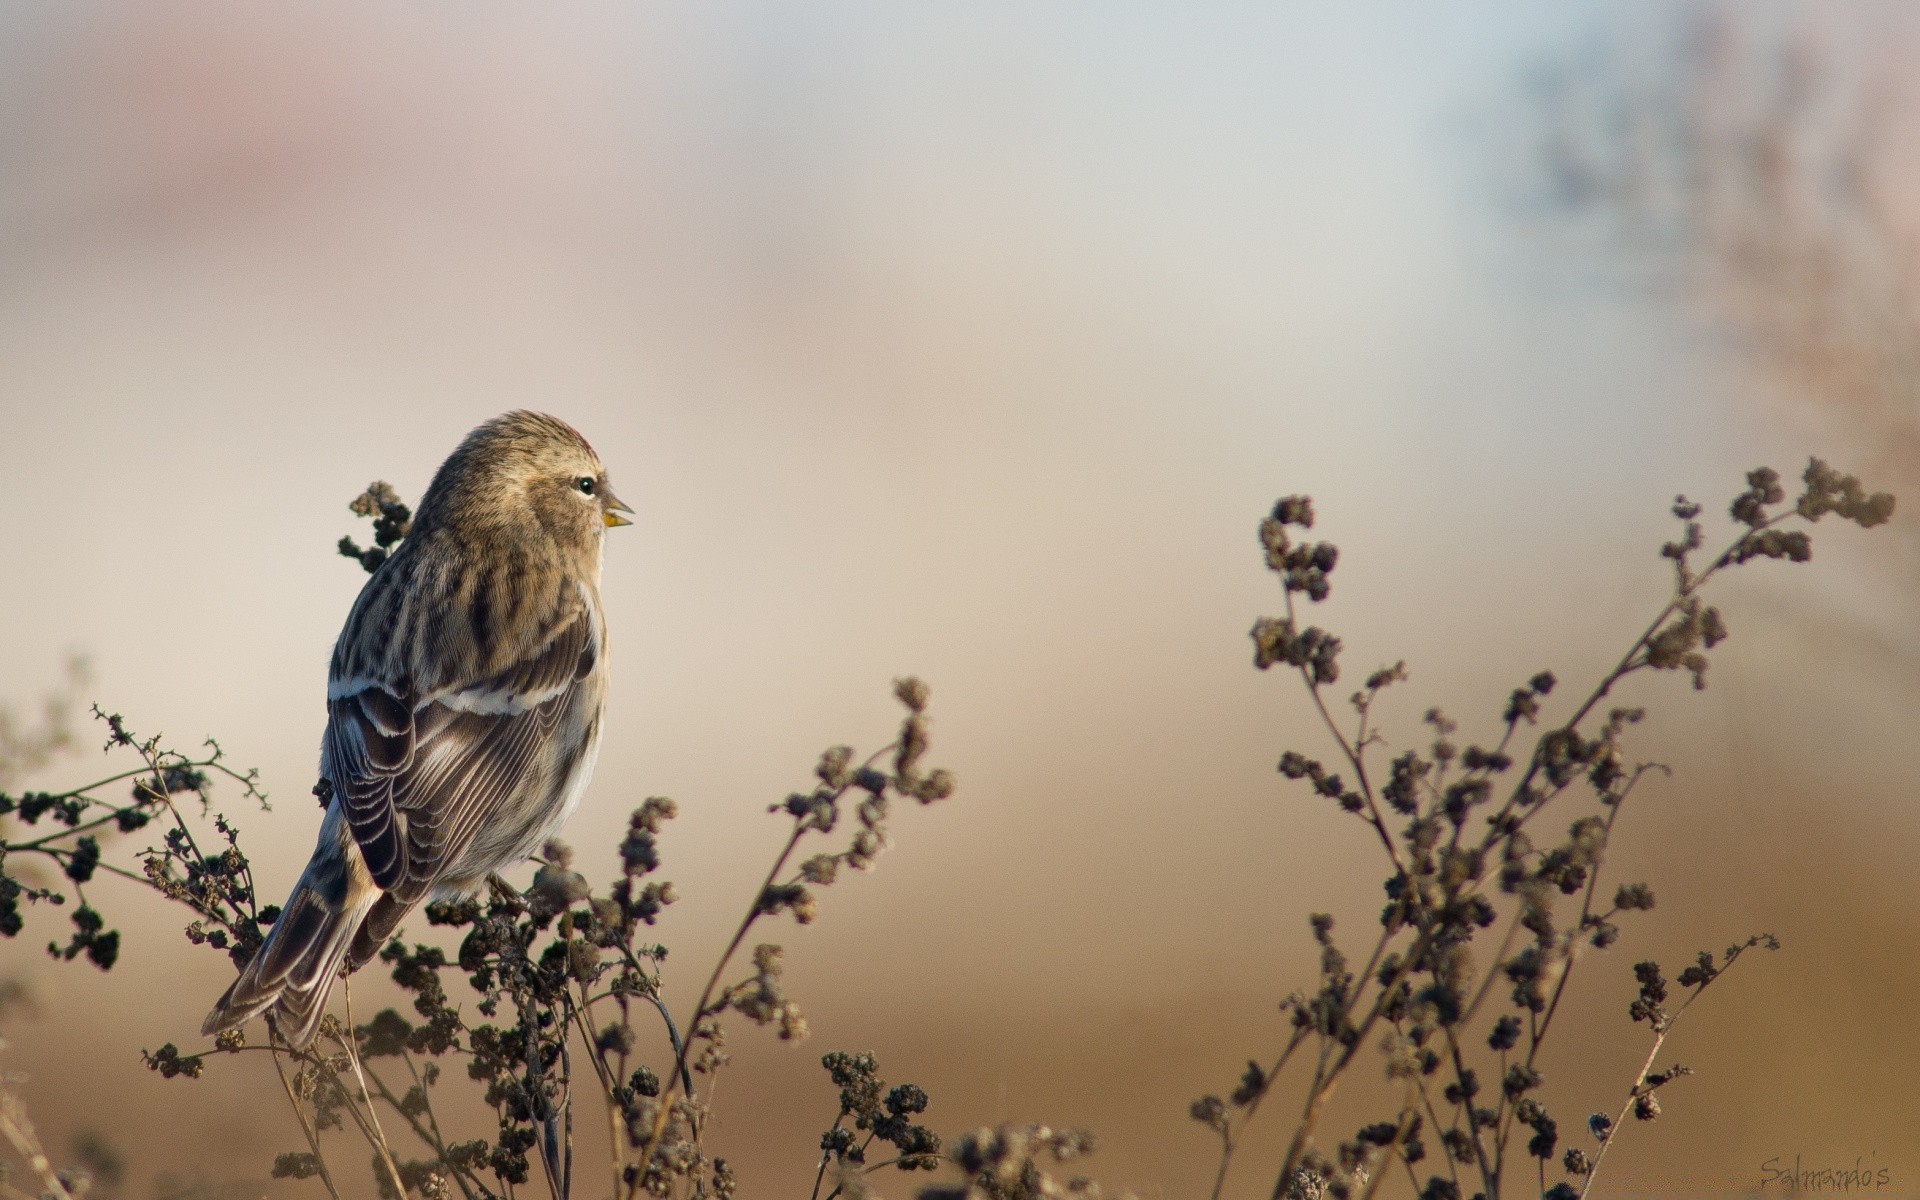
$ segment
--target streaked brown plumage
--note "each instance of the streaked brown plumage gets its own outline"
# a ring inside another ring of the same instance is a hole
[[[334,977],[369,960],[412,908],[429,897],[471,894],[496,872],[530,856],[575,807],[595,763],[607,674],[606,632],[598,592],[604,531],[625,521],[594,450],[568,424],[544,414],[515,411],[476,428],[436,472],[406,538],[366,584],[348,616],[332,657],[320,773],[331,793],[313,856],[260,951],[207,1017],[203,1033],[232,1029],[270,1008],[277,1031],[297,1048],[312,1040]]]

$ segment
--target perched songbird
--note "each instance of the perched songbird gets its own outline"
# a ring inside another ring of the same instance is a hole
[[[236,1027],[271,1007],[276,1031],[297,1048],[311,1042],[335,976],[371,959],[409,911],[425,899],[473,894],[497,872],[530,857],[575,809],[596,761],[607,675],[606,630],[598,591],[605,529],[629,523],[595,452],[574,429],[552,416],[520,411],[491,420],[473,431],[439,468],[403,541],[362,588],[332,652],[320,773],[326,809],[314,854],[261,948],[203,1023],[207,1035]]]

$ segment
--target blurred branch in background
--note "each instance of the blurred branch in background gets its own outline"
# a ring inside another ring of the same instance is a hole
[[[1841,421],[1871,457],[1871,470],[1904,484],[1920,477],[1920,228],[1920,180],[1904,151],[1914,100],[1893,67],[1911,31],[1850,26],[1848,20],[1897,24],[1897,17],[1815,7],[1699,1],[1642,8],[1638,25],[1596,33],[1584,46],[1549,57],[1531,72],[1522,109],[1517,192],[1539,228],[1588,239],[1587,252],[1732,329],[1738,343],[1814,409]]]
[[[86,1190],[86,1177],[56,1169],[44,1148],[22,1100],[14,1089],[11,1078],[0,1076],[0,1138],[27,1167],[24,1181],[38,1184],[42,1190],[40,1194],[53,1200],[72,1200]],[[4,1172],[0,1174],[0,1194],[11,1200],[15,1197],[31,1197],[32,1194],[12,1185]],[[0,1052],[6,1049],[5,1041],[0,1039]]]
[[[10,707],[0,706],[0,791],[10,788],[21,778],[45,766],[61,753],[73,746],[73,716],[81,710],[82,696],[90,680],[88,664],[84,656],[72,655],[67,659],[63,683],[42,697],[38,722],[28,724]]]

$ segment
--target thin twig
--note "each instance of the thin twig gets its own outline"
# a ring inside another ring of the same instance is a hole
[[[715,989],[732,957],[738,950],[750,928],[764,912],[765,898],[777,880],[780,871],[811,824],[811,816],[795,817],[794,827],[725,950],[710,974],[695,1006],[688,1038],[677,1054],[672,1073],[660,1097],[653,1127],[638,1154],[640,1174],[628,1190],[630,1196],[636,1190],[669,1119],[674,1092],[687,1078],[687,1095],[692,1095],[691,1082],[686,1074],[688,1054],[700,1023],[708,1014]]]
[[[598,1031],[591,1012],[591,1001],[584,983],[579,985],[582,1000],[579,1005],[569,1004],[570,1015],[578,1026],[601,1086],[606,1095],[606,1113],[610,1145],[610,1167],[613,1189],[609,1196],[617,1196],[623,1183],[626,1164],[624,1131],[616,1099],[616,1090],[619,1084],[603,1059],[599,1044]]]
[[[44,1151],[20,1097],[9,1089],[0,1089],[0,1131],[24,1159],[54,1200],[74,1200],[73,1195],[62,1180]]]
[[[1714,982],[1721,978],[1739,957],[1754,946],[1764,944],[1771,948],[1777,947],[1778,943],[1758,934],[1742,945],[1734,947],[1716,972],[1700,984],[1655,1030],[1655,1039],[1630,1089],[1628,1098],[1601,1141],[1589,1166],[1580,1194],[1582,1200],[1589,1194],[1598,1176],[1598,1169],[1606,1153],[1622,1130],[1624,1122],[1636,1103],[1653,1090],[1646,1087],[1649,1074],[1665,1041],[1684,1014]]]
[[[282,1043],[276,1030],[270,1033],[274,1049],[273,1060],[276,1071],[292,1109],[313,1154],[320,1178],[333,1200],[341,1200],[339,1191],[334,1183],[320,1147],[317,1132],[308,1120],[300,1101],[287,1078],[282,1059]],[[294,1053],[289,1049],[284,1052],[291,1058]]]
[[[347,1021],[339,1041],[345,1050],[359,1086],[375,1136],[375,1148],[381,1161],[385,1166],[398,1195],[404,1199],[407,1190],[394,1159],[367,1086],[356,1044],[357,1036],[354,1028],[350,977],[343,977],[341,982]]]
[[[831,1159],[831,1152],[823,1148],[822,1154],[809,1200],[819,1200],[820,1189],[822,1185],[825,1171]],[[824,1146],[828,1136],[838,1131],[847,1114],[844,1108],[838,1115],[822,1140]]]
[[[1411,964],[1419,960],[1428,948],[1431,932],[1422,929],[1389,981],[1379,981],[1379,990],[1372,1007],[1364,1021],[1357,1027],[1340,1057],[1323,1073],[1318,1071],[1305,1108],[1272,1193],[1273,1200],[1284,1200],[1287,1185],[1295,1169],[1300,1165],[1322,1110],[1336,1088],[1340,1077],[1364,1044],[1373,1026],[1384,1012],[1389,1000],[1411,970]],[[1364,982],[1343,1014],[1343,1019],[1355,1009],[1364,990]]]
[[[1241,1137],[1292,1054],[1306,1039],[1306,1029],[1297,1026],[1286,1046],[1265,1075],[1264,1084],[1248,1102],[1240,1118],[1239,1130]],[[1209,1200],[1219,1200],[1223,1192],[1233,1155],[1239,1144],[1239,1138],[1234,1137],[1234,1126],[1230,1122],[1222,1132],[1222,1154]]]
[[[483,1195],[492,1196],[491,1192],[475,1178],[470,1186],[468,1173],[449,1159],[444,1140],[433,1117],[425,1085],[409,1059],[407,1064],[427,1103],[424,1109],[430,1124],[424,1125],[410,1113],[401,1101],[373,1068],[366,1067],[365,1072],[376,1093],[406,1121],[414,1134],[435,1151],[438,1160],[451,1171],[453,1180],[470,1200],[474,1197],[473,1185],[479,1185]]]

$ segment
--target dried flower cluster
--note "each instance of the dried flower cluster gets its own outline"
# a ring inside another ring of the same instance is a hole
[[[411,526],[412,510],[402,502],[393,487],[383,481],[376,481],[350,503],[349,508],[356,515],[373,520],[373,547],[361,548],[351,536],[343,536],[337,544],[337,550],[341,555],[358,561],[369,575],[377,570],[391,552],[393,546],[406,536]]]
[[[1385,898],[1371,952],[1357,971],[1336,943],[1330,915],[1310,918],[1321,959],[1318,988],[1282,1002],[1293,1030],[1269,1066],[1252,1061],[1231,1095],[1202,1097],[1189,1113],[1220,1140],[1217,1198],[1246,1127],[1297,1050],[1312,1048],[1305,1105],[1272,1188],[1272,1196],[1372,1194],[1395,1169],[1421,1200],[1510,1195],[1514,1159],[1532,1159],[1535,1186],[1554,1200],[1586,1195],[1618,1121],[1597,1115],[1590,1124],[1597,1148],[1570,1147],[1556,1159],[1567,1177],[1548,1184],[1548,1169],[1562,1143],[1559,1125],[1541,1099],[1540,1054],[1582,951],[1614,945],[1624,915],[1654,908],[1654,892],[1642,882],[1619,884],[1604,903],[1600,872],[1623,805],[1655,764],[1629,762],[1624,744],[1642,709],[1599,706],[1621,680],[1640,671],[1685,671],[1696,688],[1705,686],[1710,653],[1729,633],[1719,610],[1703,603],[1702,590],[1721,571],[1762,558],[1805,563],[1812,554],[1807,526],[1830,514],[1869,529],[1888,521],[1895,503],[1815,458],[1802,475],[1803,490],[1791,504],[1777,472],[1757,468],[1728,507],[1737,534],[1720,553],[1702,564],[1701,507],[1682,496],[1672,506],[1683,533],[1661,549],[1673,568],[1673,593],[1617,664],[1565,716],[1542,727],[1558,680],[1545,670],[1512,691],[1490,741],[1463,743],[1458,724],[1438,708],[1426,712],[1424,745],[1394,753],[1374,717],[1379,695],[1408,677],[1404,662],[1374,671],[1348,699],[1352,721],[1337,721],[1325,691],[1340,679],[1340,638],[1299,620],[1296,600],[1325,601],[1339,557],[1334,545],[1306,540],[1315,515],[1307,497],[1283,498],[1258,528],[1266,566],[1280,576],[1285,613],[1256,621],[1251,632],[1256,668],[1288,667],[1298,675],[1338,750],[1335,766],[1289,749],[1278,770],[1362,821],[1388,861]],[[1398,1109],[1323,1151],[1317,1136],[1325,1103],[1364,1047],[1377,1045],[1402,1098]],[[1666,984],[1657,966],[1643,962],[1633,1017],[1654,1029],[1656,1053],[1682,1010],[1666,1008]],[[1652,1054],[1631,1088],[1628,1109],[1643,1120],[1659,1114],[1656,1091],[1686,1070],[1652,1071]],[[1692,1000],[1747,947],[1778,945],[1762,934],[1716,960],[1705,954],[1679,978]],[[1470,950],[1477,937],[1503,928],[1491,963],[1480,967]],[[1541,814],[1580,805],[1557,836]]]
[[[202,754],[193,757],[164,747],[157,738],[140,739],[128,731],[121,717],[95,708],[93,713],[109,730],[106,750],[131,752],[136,764],[85,786],[62,792],[0,793],[0,819],[13,824],[0,841],[0,936],[15,937],[25,928],[22,904],[70,908],[68,937],[47,947],[51,955],[68,961],[82,956],[104,971],[117,961],[121,937],[88,898],[96,874],[117,875],[146,883],[198,914],[188,933],[193,942],[224,950],[243,963],[261,940],[260,928],[278,915],[273,906],[254,908],[249,863],[237,847],[237,832],[222,814],[211,816],[218,844],[206,849],[176,798],[193,796],[202,819],[211,815],[210,792],[215,776],[240,783],[245,797],[266,806],[255,772],[239,773],[226,765],[220,747],[209,738]],[[163,831],[160,842],[137,855],[141,873],[103,859],[101,838],[134,833],[156,823]],[[109,793],[112,787],[125,789],[124,797]]]
[[[1047,1172],[1047,1165],[1064,1163],[1091,1153],[1096,1146],[1092,1134],[1080,1129],[1055,1130],[1041,1124],[980,1129],[958,1138],[949,1153],[953,1162],[964,1174],[964,1185],[922,1190],[919,1200],[1099,1200],[1106,1194],[1093,1180],[1075,1175],[1063,1183]],[[1130,1200],[1131,1193],[1118,1194]]]
[[[941,1164],[941,1140],[931,1129],[912,1120],[931,1103],[925,1090],[914,1084],[902,1084],[889,1088],[877,1074],[877,1062],[871,1053],[832,1052],[823,1057],[822,1064],[839,1090],[839,1112],[820,1140],[821,1155],[810,1200],[826,1198],[871,1196],[874,1190],[868,1178],[882,1167],[891,1166],[903,1171],[932,1170]]]

